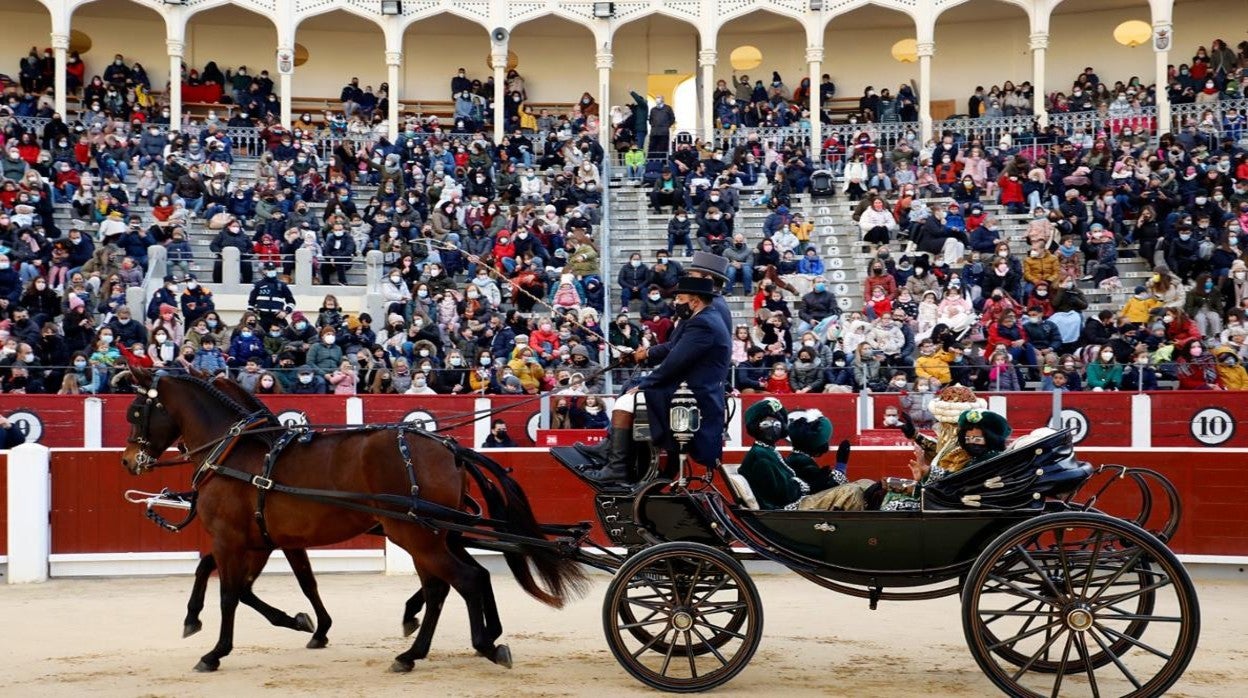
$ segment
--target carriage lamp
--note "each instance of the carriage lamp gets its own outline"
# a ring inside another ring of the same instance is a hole
[[[673,396],[669,413],[669,427],[673,437],[680,445],[683,452],[700,427],[700,413],[695,396],[683,381]]]

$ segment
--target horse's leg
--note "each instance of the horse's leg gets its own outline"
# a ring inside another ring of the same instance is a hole
[[[481,565],[466,549],[460,540],[450,544],[453,553],[458,557],[483,573],[482,603],[486,637],[489,642],[495,642],[502,634],[502,628],[491,580],[488,570]]]
[[[221,658],[228,655],[232,650],[236,611],[241,596],[248,587],[246,576],[247,568],[246,559],[247,553],[239,546],[226,547],[223,543],[216,543],[214,547],[213,554],[217,564],[220,584],[221,614],[221,624],[218,642],[214,648],[204,655],[195,667],[196,671],[207,672],[216,671],[219,667]]]
[[[249,551],[246,556],[246,586],[239,596],[239,601],[257,611],[272,625],[310,633],[314,630],[311,618],[306,613],[300,612],[293,617],[283,611],[264,602],[255,595],[253,587],[255,579],[259,577],[270,558],[270,551]],[[310,567],[305,571],[310,575]],[[307,563],[306,554],[303,559]]]
[[[312,638],[307,643],[308,648],[315,649],[324,648],[328,644],[327,633],[332,624],[332,619],[328,613],[319,595],[318,586],[305,549],[292,549],[283,551],[305,596],[312,604],[316,617],[316,623]]]
[[[216,562],[212,553],[202,557],[196,569],[191,594],[187,606],[187,615],[184,621],[183,638],[196,634],[202,629],[202,623],[199,618],[200,613],[204,607],[207,583],[211,574],[216,568]]]
[[[509,647],[495,644],[489,636],[485,624],[484,600],[489,583],[489,572],[474,562],[465,561],[466,551],[457,554],[451,546],[419,550],[420,556],[416,558],[418,569],[424,569],[446,581],[461,595],[467,607],[471,636],[471,645],[478,653],[496,663],[510,668],[512,663]],[[426,625],[430,621],[426,616]]]
[[[402,626],[405,637],[411,635],[420,626],[420,622],[417,616],[424,604],[425,600],[425,593],[423,588],[418,590],[406,601],[402,621]]]
[[[422,589],[418,594],[423,594],[428,606],[425,619],[410,649],[396,657],[391,667],[392,672],[407,672],[412,670],[415,661],[427,658],[443,606],[451,586],[441,578],[422,575]]]

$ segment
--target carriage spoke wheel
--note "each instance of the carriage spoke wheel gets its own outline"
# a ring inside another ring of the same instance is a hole
[[[1098,514],[1073,512],[1045,516],[1017,525],[996,539],[980,556],[963,586],[963,627],[973,656],[990,679],[1007,694],[1023,696],[1156,696],[1180,678],[1195,650],[1199,633],[1199,606],[1191,580],[1173,553],[1149,533],[1131,523]]]
[[[607,590],[603,612],[604,631],[615,658],[635,678],[651,687],[674,692],[693,692],[707,690],[728,682],[747,665],[758,646],[762,629],[762,606],[757,590],[742,566],[728,555],[709,546],[693,543],[667,543],[646,549],[629,559],[618,571]]]

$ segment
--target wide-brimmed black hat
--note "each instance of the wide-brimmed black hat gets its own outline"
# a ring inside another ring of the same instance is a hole
[[[709,252],[698,251],[693,254],[690,264],[686,268],[690,271],[697,271],[709,274],[722,282],[726,282],[727,278],[726,274],[728,266],[728,260],[724,257]]]
[[[709,299],[719,294],[715,290],[713,280],[705,278],[693,277],[686,274],[680,277],[674,291],[675,294],[685,293],[690,294],[699,295]]]

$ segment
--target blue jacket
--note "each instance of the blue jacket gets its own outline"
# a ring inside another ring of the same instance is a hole
[[[659,448],[670,449],[677,447],[669,429],[669,412],[672,397],[683,381],[694,394],[702,417],[700,426],[690,445],[690,456],[699,463],[708,466],[720,461],[722,454],[725,419],[725,381],[731,358],[730,334],[721,319],[713,311],[704,311],[681,323],[684,329],[661,364],[639,382],[639,388],[644,391],[651,422],[652,440]]]

